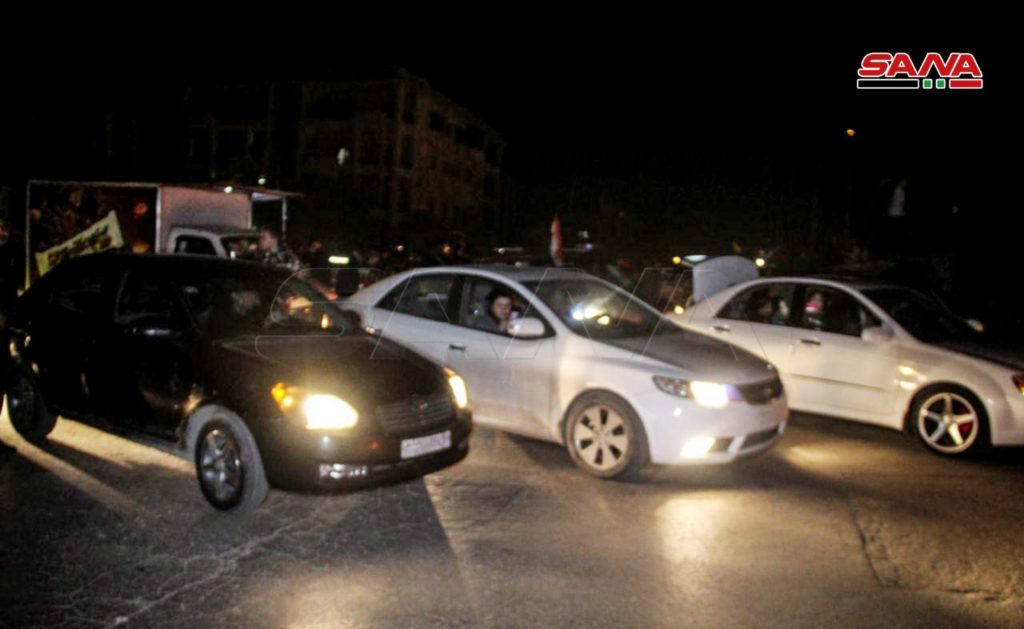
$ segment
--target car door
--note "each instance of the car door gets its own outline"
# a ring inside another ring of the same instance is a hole
[[[455,306],[459,293],[459,277],[453,273],[426,273],[413,276],[392,289],[374,305],[372,321],[368,323],[379,330],[383,336],[412,348],[441,364],[445,364],[449,347],[455,337],[457,316]]]
[[[173,439],[191,390],[192,374],[190,343],[193,333],[187,315],[170,282],[152,268],[139,267],[130,269],[121,276],[112,322],[107,334],[97,346],[92,365],[91,380],[96,383],[92,392],[95,406],[115,424],[168,439]]]
[[[791,325],[792,306],[796,285],[790,282],[769,282],[757,284],[738,293],[722,306],[716,315],[707,325],[709,333],[738,346],[772,363],[785,377],[793,352],[793,329]]]
[[[73,414],[90,414],[94,412],[91,397],[92,382],[88,378],[90,356],[94,354],[95,347],[105,333],[112,315],[117,272],[107,264],[79,262],[70,272],[54,271],[59,274],[42,308],[34,309],[27,342],[27,350],[37,369],[44,399],[56,410]]]
[[[518,433],[546,437],[550,434],[547,424],[549,416],[552,383],[555,369],[553,329],[533,307],[529,298],[508,284],[487,277],[467,275],[463,277],[456,339],[449,347],[447,362],[463,376],[468,386],[475,419],[487,424]],[[516,338],[496,328],[490,321],[489,307],[495,295],[508,295],[512,300],[513,323],[518,319],[530,317],[540,319],[546,331],[544,335],[536,338]]]
[[[851,413],[868,421],[883,422],[882,418],[890,412],[894,401],[899,355],[898,345],[894,342],[877,342],[862,340],[861,335],[865,328],[882,325],[880,321],[851,293],[836,287],[806,283],[798,293],[796,303],[793,358],[787,371],[791,374],[789,392],[793,404],[821,412],[842,415]]]

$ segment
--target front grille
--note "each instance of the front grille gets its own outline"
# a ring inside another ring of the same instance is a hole
[[[765,404],[782,395],[783,391],[783,386],[779,377],[775,379],[758,383],[743,385],[738,385],[737,388],[745,401],[749,404],[756,405]]]
[[[447,423],[451,420],[453,413],[451,401],[445,393],[427,396],[415,396],[400,402],[385,405],[381,405],[376,408],[376,418],[381,427],[388,433],[394,435],[403,435],[415,433],[421,433],[434,427],[438,427]]]
[[[749,434],[744,440],[742,448],[745,449],[751,448],[762,444],[771,440],[779,433],[776,427],[771,429]]]

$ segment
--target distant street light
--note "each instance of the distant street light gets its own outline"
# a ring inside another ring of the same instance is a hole
[[[855,129],[851,128],[847,128],[846,131],[846,135],[849,137],[854,137],[856,133]]]
[[[350,155],[350,153],[347,149],[343,147],[339,151],[337,155],[337,162],[339,166],[343,166],[345,162]]]

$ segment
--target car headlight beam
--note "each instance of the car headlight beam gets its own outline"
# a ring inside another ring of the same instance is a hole
[[[728,385],[704,381],[689,381],[681,379],[662,376],[654,376],[654,384],[664,392],[674,396],[692,399],[701,406],[712,408],[723,408],[728,405],[730,398],[730,391]]]
[[[350,404],[335,395],[327,394],[315,394],[307,397],[303,406],[306,419],[306,428],[310,430],[344,430],[354,427],[358,420],[358,413]]]
[[[354,427],[358,421],[358,412],[347,402],[334,394],[318,394],[308,393],[299,388],[279,382],[270,391],[277,405],[286,416],[305,420],[305,427],[309,430],[345,430]]]
[[[447,377],[448,384],[451,390],[456,406],[460,409],[464,409],[469,405],[468,391],[464,380],[453,370],[445,368],[445,373]]]

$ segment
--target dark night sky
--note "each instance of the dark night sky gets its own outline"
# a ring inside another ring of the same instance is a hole
[[[286,19],[269,27],[264,16],[242,22],[211,19],[194,23],[179,18],[166,27],[104,31],[81,28],[56,29],[30,54],[7,43],[5,52],[17,56],[13,86],[31,96],[12,105],[39,109],[74,102],[91,103],[102,93],[108,99],[161,97],[164,86],[197,81],[345,76],[355,67],[400,65],[423,77],[495,127],[508,143],[506,171],[519,180],[566,177],[583,169],[598,177],[613,173],[644,173],[708,155],[727,165],[733,158],[827,163],[842,141],[845,127],[856,127],[864,159],[894,174],[911,170],[940,178],[948,186],[969,190],[992,212],[994,192],[1011,178],[1006,158],[1018,144],[1019,131],[1011,121],[1020,99],[1011,93],[1016,56],[990,44],[997,39],[977,34],[927,37],[927,29],[891,29],[888,35],[834,35],[829,27],[801,29],[811,37],[766,30],[755,37],[736,31],[695,43],[694,36],[707,34],[695,21],[658,28],[655,18],[598,29],[579,24],[553,24],[543,31],[506,24],[508,36],[485,28],[470,28],[413,39],[400,30],[382,34],[362,34],[354,24],[323,21],[312,15],[303,23]],[[974,52],[986,75],[986,89],[972,93],[902,93],[858,92],[853,85],[861,56],[871,50],[908,51],[918,58],[927,50]]]

